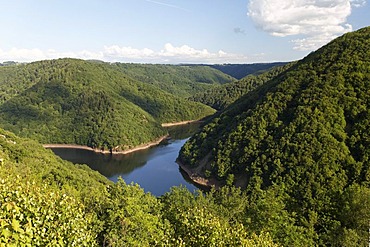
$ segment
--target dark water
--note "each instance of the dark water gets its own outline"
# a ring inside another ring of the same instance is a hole
[[[116,183],[118,177],[122,177],[127,184],[133,182],[140,185],[146,191],[158,196],[168,192],[172,186],[178,186],[183,185],[193,192],[196,188],[187,178],[185,174],[182,174],[177,163],[175,162],[181,148],[187,139],[199,129],[199,124],[189,124],[187,125],[172,127],[168,129],[171,137],[170,139],[163,142],[158,146],[124,155],[120,154],[109,155],[96,153],[87,150],[59,148],[52,149],[54,153],[61,157],[74,163],[86,164],[94,170],[98,171],[103,175]]]

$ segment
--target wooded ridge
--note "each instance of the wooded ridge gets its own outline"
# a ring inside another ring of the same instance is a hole
[[[199,103],[192,102],[164,91],[150,84],[136,81],[117,69],[115,65],[72,59],[59,59],[12,66],[4,66],[0,68],[0,126],[21,136],[35,139],[43,143],[86,145],[94,149],[110,150],[118,146],[117,151],[123,151],[154,140],[168,133],[161,127],[161,123],[187,121],[201,118],[214,113],[214,109]]]
[[[343,203],[349,207],[357,205],[362,218],[369,222],[370,212],[356,203],[365,199],[357,193],[362,190],[368,191],[370,183],[370,56],[370,28],[365,28],[358,31],[346,34],[299,61],[248,93],[229,106],[216,118],[185,144],[180,153],[180,161],[192,170],[202,167],[200,175],[208,179],[215,178],[229,185],[239,185],[249,193],[251,198],[261,190],[276,194],[280,199],[283,207],[299,227],[304,227],[306,232],[305,237],[317,245],[338,245],[347,246],[352,238],[354,246],[364,246],[368,228],[358,216],[349,216],[348,208],[343,209]],[[350,198],[348,193],[354,193]]]

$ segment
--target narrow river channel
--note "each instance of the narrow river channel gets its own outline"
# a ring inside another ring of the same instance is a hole
[[[181,185],[187,187],[191,192],[197,189],[181,172],[177,163],[175,162],[181,148],[188,138],[194,134],[200,127],[200,123],[192,123],[168,128],[169,133],[171,138],[154,147],[128,154],[117,154],[111,155],[96,153],[87,150],[64,148],[52,148],[53,152],[62,158],[70,161],[76,164],[86,164],[91,168],[99,172],[115,183],[119,177],[123,178],[127,184],[133,182],[139,184],[146,192],[150,192],[154,195],[159,196],[169,191],[171,187]]]

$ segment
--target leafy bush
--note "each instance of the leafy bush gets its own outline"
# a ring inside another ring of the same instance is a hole
[[[0,179],[0,245],[13,246],[97,246],[96,238],[97,234],[91,227],[94,218],[94,214],[87,214],[84,209],[84,206],[77,200],[45,185],[38,185],[33,182],[28,182],[24,183],[19,177],[12,176]]]

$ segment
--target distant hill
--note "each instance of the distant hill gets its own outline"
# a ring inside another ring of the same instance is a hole
[[[99,63],[73,59],[59,59],[38,62],[22,65],[0,67],[0,126],[21,136],[33,138],[43,143],[64,143],[85,145],[96,148],[111,149],[115,147],[120,150],[152,141],[167,133],[161,126],[161,123],[198,119],[202,118],[214,112],[211,108],[173,95],[147,83],[143,83],[131,78],[108,63]]]
[[[190,97],[189,99],[198,102],[208,105],[217,110],[221,110],[225,108],[229,105],[234,102],[245,94],[253,90],[275,77],[289,68],[295,63],[293,62],[282,66],[278,66],[278,65],[267,71],[257,75],[249,75],[240,80],[225,84],[214,87],[207,90],[199,92]]]
[[[370,182],[370,27],[354,32],[345,34],[304,58],[285,71],[245,95],[227,108],[198,134],[185,144],[180,154],[180,161],[199,176],[205,179],[213,179],[219,184],[234,184],[243,187],[252,197],[263,189],[267,193],[277,193],[275,201],[282,200],[283,206],[294,218],[298,225],[306,228],[308,237],[318,246],[363,246],[367,244],[368,226],[362,219],[370,219],[369,210],[365,208],[360,190],[368,190]],[[359,206],[355,213],[346,210],[355,205]]]
[[[0,63],[0,66],[6,66],[19,64],[17,62],[11,61],[6,61],[2,63]]]
[[[182,97],[188,97],[198,92],[206,90],[215,86],[235,81],[233,77],[225,74],[218,70],[207,66],[191,66],[183,65],[184,66],[175,65],[146,64],[113,63],[112,65],[125,74],[139,81],[150,84],[172,94]]]
[[[288,63],[286,62],[274,62],[270,63],[265,63],[243,64],[215,64],[211,65],[207,64],[194,64],[190,65],[190,64],[187,66],[203,66],[210,67],[220,71],[239,80],[249,75],[257,75],[262,73],[276,66],[282,66]]]

